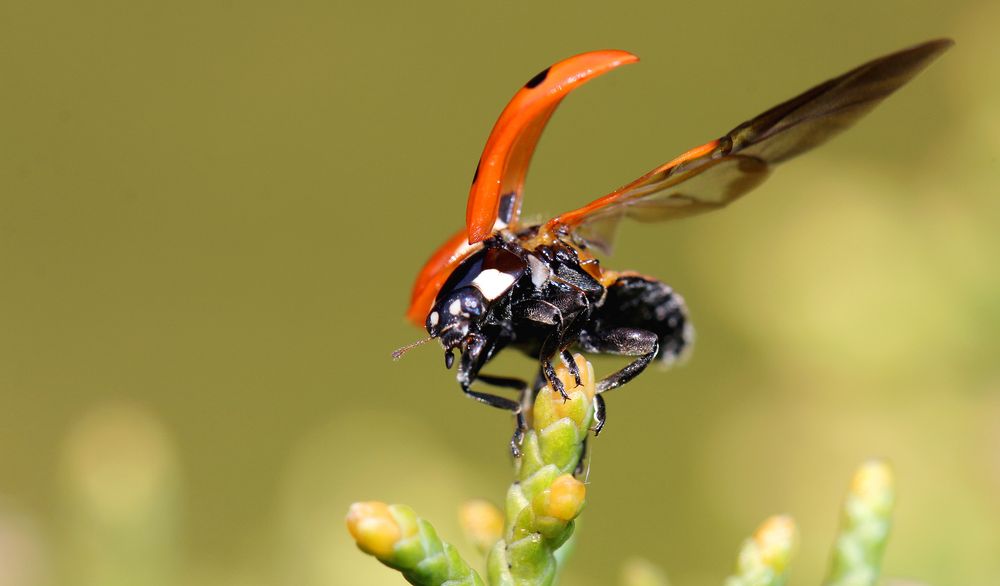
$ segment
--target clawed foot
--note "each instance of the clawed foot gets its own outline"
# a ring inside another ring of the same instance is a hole
[[[593,429],[596,438],[599,435],[606,422],[606,407],[605,402],[602,396],[598,394],[595,397],[595,408],[594,417],[595,425]]]
[[[542,368],[549,385],[562,396],[564,402],[569,400],[569,396],[565,389],[564,385],[557,375],[551,361],[545,361]]]
[[[511,451],[514,458],[520,458],[522,454],[520,447],[522,444],[527,428],[527,422],[523,412],[519,410],[516,414],[516,427],[510,442]]]
[[[580,371],[578,365],[572,355],[568,350],[563,350],[560,355],[563,362],[566,365],[567,369],[574,378],[576,386],[579,387],[583,385]]]

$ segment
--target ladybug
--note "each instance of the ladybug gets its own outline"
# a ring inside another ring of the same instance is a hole
[[[616,226],[624,217],[646,222],[671,220],[722,208],[760,184],[775,165],[820,145],[858,120],[903,85],[954,43],[940,38],[875,59],[772,108],[718,138],[686,152],[603,197],[537,225],[523,225],[520,220],[524,181],[533,151],[548,120],[566,95],[590,80],[639,58],[627,52],[615,50],[588,52],[557,63],[532,77],[513,97],[494,125],[474,174],[467,205],[465,226],[432,255],[415,280],[407,318],[427,331],[429,338],[394,352],[396,358],[415,345],[437,338],[443,347],[446,368],[452,368],[458,353],[457,380],[465,395],[492,406],[515,412],[518,423],[511,446],[516,456],[526,422],[523,414],[534,392],[547,383],[566,397],[562,383],[555,375],[553,360],[560,359],[579,383],[580,376],[570,350],[632,357],[630,364],[596,382],[595,436],[607,421],[603,393],[628,383],[652,362],[673,363],[691,347],[693,332],[682,297],[666,284],[647,275],[604,269],[595,253],[608,253]],[[539,373],[532,387],[521,379],[483,374],[481,368],[507,346],[518,349],[539,361]],[[479,390],[477,383],[520,391],[518,401]]]

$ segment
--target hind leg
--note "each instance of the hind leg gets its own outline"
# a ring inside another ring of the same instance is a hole
[[[585,351],[589,352],[630,356],[638,356],[635,360],[620,370],[602,379],[596,383],[596,393],[602,393],[623,385],[630,381],[643,371],[657,354],[659,347],[656,334],[649,331],[637,328],[616,328],[607,331],[585,332],[581,334],[579,344]]]
[[[652,332],[656,335],[659,346],[657,360],[669,364],[683,356],[693,343],[693,332],[683,298],[663,282],[630,272],[621,276],[607,289],[607,295],[603,304],[594,314],[591,321],[595,330],[607,330],[618,328],[638,328]]]

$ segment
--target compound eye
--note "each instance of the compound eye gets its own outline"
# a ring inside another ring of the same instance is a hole
[[[482,314],[484,310],[483,304],[479,297],[470,292],[470,293],[463,296],[462,303],[462,308],[464,313],[471,316],[478,316]]]
[[[458,317],[466,318],[480,316],[484,311],[484,303],[481,295],[478,290],[473,287],[466,287],[452,295],[443,305],[448,315],[441,318],[447,321]]]

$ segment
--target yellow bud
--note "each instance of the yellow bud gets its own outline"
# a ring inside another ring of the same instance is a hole
[[[643,558],[637,557],[632,557],[625,562],[622,568],[620,583],[626,586],[669,586],[669,582],[663,570],[651,562]]]
[[[565,474],[556,478],[553,482],[549,492],[548,502],[545,513],[549,516],[565,521],[570,521],[578,515],[584,504],[586,489],[584,484],[569,474]]]
[[[504,526],[504,516],[497,507],[485,500],[473,500],[462,505],[459,512],[460,523],[467,536],[480,551],[487,551],[501,538]]]
[[[881,461],[871,460],[863,464],[854,474],[849,491],[866,501],[875,498],[891,489],[893,481],[892,473],[888,465]]]
[[[544,387],[536,399],[534,411],[534,419],[537,428],[542,428],[558,420],[568,417],[580,424],[588,414],[588,409],[592,404],[596,392],[593,366],[580,355],[576,353],[574,360],[580,372],[582,386],[577,386],[574,378],[569,372],[568,368],[561,364],[556,367],[557,378],[563,383],[564,389],[570,399],[566,400],[550,386]]]
[[[752,537],[757,546],[762,563],[778,572],[783,572],[792,555],[796,540],[796,526],[794,520],[788,516],[781,515],[768,518],[756,531]]]
[[[388,504],[376,501],[354,503],[350,506],[346,521],[347,527],[360,549],[379,558],[388,558],[393,552],[395,544],[400,540],[402,533],[398,524],[391,514]]]

